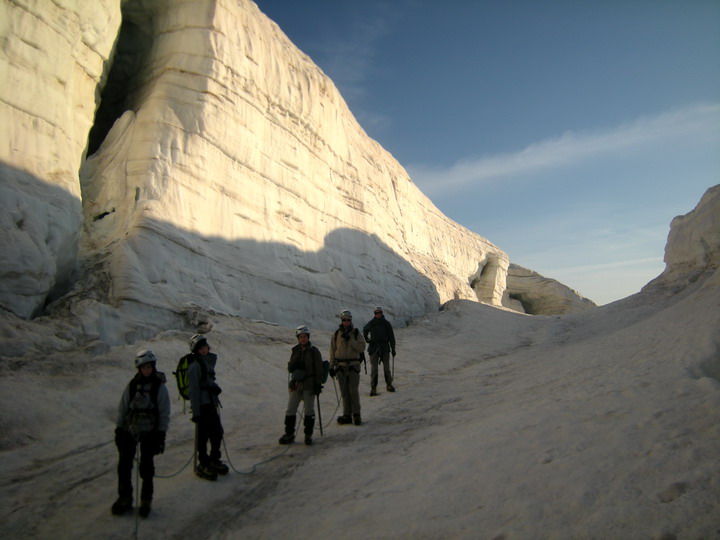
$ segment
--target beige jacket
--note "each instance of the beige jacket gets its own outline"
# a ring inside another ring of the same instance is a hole
[[[361,363],[359,354],[364,352],[366,343],[360,331],[355,328],[351,328],[349,339],[345,340],[342,335],[343,330],[342,325],[333,335],[331,340],[329,364],[331,368],[338,367],[359,365]]]

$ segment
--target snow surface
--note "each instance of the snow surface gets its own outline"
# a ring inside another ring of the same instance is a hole
[[[177,358],[184,353],[189,332],[169,331],[133,347],[115,347],[95,355],[92,348],[2,361],[2,447],[0,535],[4,538],[285,538],[291,530],[293,538],[718,538],[720,534],[720,339],[720,275],[717,271],[677,292],[659,288],[573,316],[533,317],[464,300],[455,301],[397,331],[396,391],[369,398],[369,375],[362,374],[363,426],[337,426],[337,397],[331,380],[320,397],[324,436],[316,428],[315,445],[278,446],[286,402],[286,365],[294,339],[292,329],[264,322],[216,316],[208,339],[219,357],[218,374],[222,388],[225,452],[235,470],[215,483],[199,479],[191,472],[193,425],[169,384],[174,407],[166,452],[156,459],[157,479],[153,513],[147,519],[109,514],[116,487],[113,417],[122,389],[134,372],[131,365],[135,349],[148,345],[160,357],[159,367],[170,376]],[[63,332],[57,326],[17,322],[9,332]],[[313,332],[312,341],[327,355],[330,332]]]

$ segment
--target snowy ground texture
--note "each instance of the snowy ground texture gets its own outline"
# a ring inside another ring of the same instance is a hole
[[[672,293],[658,289],[580,314],[561,317],[531,317],[467,301],[456,301],[398,331],[397,392],[369,398],[369,374],[361,382],[364,425],[337,426],[337,395],[330,380],[321,397],[323,437],[316,430],[315,445],[278,446],[286,402],[286,367],[294,331],[263,322],[217,317],[208,338],[218,356],[227,455],[235,471],[213,483],[195,477],[191,469],[193,425],[170,383],[174,410],[165,453],[156,459],[157,478],[153,512],[148,518],[110,515],[116,487],[113,417],[121,391],[133,373],[131,364],[136,348],[147,345],[159,355],[159,368],[171,376],[177,358],[184,353],[189,332],[170,331],[132,347],[116,347],[94,355],[92,350],[2,360],[0,381],[2,445],[0,532],[1,538],[103,539],[126,538],[354,538],[473,539],[583,538],[720,539],[720,276],[719,272]],[[59,329],[3,322],[4,334],[21,336],[28,327],[52,340]],[[327,355],[330,333],[316,332],[311,339]]]

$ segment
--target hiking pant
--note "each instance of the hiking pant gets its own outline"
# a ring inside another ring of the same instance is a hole
[[[360,374],[360,366],[347,366],[345,367],[339,367],[337,373],[336,377],[339,383],[342,398],[343,410],[343,415],[357,414],[361,413],[359,390]]]
[[[288,403],[286,411],[286,416],[295,416],[297,412],[300,402],[304,401],[304,415],[314,417],[315,396],[313,393],[313,389],[310,384],[306,385],[303,385],[302,390],[290,390],[289,392]]]
[[[221,456],[220,446],[223,438],[224,432],[217,409],[213,404],[201,405],[201,412],[200,417],[197,423],[197,444],[198,460],[200,464],[206,465],[211,461],[218,461]],[[208,440],[210,443],[210,453],[208,456],[207,447]]]
[[[123,430],[117,439],[116,444],[119,454],[117,471],[118,475],[118,497],[133,500],[132,469],[138,443],[129,431]],[[157,449],[157,440],[152,432],[140,433],[140,455],[139,474],[142,479],[141,500],[151,500],[154,492],[153,478],[154,474],[154,456]]]
[[[379,350],[370,356],[371,370],[371,387],[376,389],[378,381],[378,373],[379,371],[378,366],[379,362],[382,362],[385,382],[387,384],[391,384],[393,380],[390,365],[390,355],[389,351],[383,352]]]

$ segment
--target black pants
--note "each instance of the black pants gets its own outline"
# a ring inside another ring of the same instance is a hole
[[[220,459],[221,455],[220,447],[224,432],[217,409],[214,405],[202,405],[200,418],[197,424],[198,431],[197,436],[197,444],[198,460],[201,464],[205,465],[211,461],[216,461]],[[210,452],[208,456],[207,446],[208,440],[210,443]]]
[[[118,494],[120,498],[133,498],[132,474],[133,464],[138,443],[129,431],[122,431],[116,442],[119,454],[117,471],[118,475]],[[140,457],[139,474],[142,479],[141,500],[152,500],[154,488],[153,482],[154,472],[154,456],[158,445],[154,432],[140,433]]]

